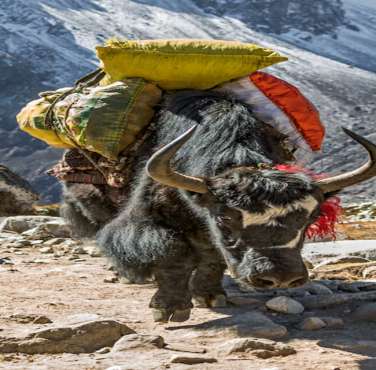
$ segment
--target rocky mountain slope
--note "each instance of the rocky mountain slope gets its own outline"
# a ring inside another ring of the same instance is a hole
[[[14,116],[27,101],[37,98],[37,92],[73,84],[74,80],[93,69],[97,63],[93,50],[95,45],[110,37],[135,38],[201,38],[234,39],[258,43],[275,49],[287,55],[290,60],[269,70],[297,85],[318,107],[328,128],[328,133],[323,153],[315,159],[312,165],[319,172],[343,171],[359,164],[365,157],[358,147],[340,132],[339,126],[344,125],[376,141],[375,122],[376,103],[373,98],[376,92],[376,64],[374,56],[376,29],[372,21],[376,15],[376,7],[368,0],[321,0],[313,2],[292,0],[235,0],[182,0],[178,2],[170,0],[3,0],[0,4],[0,106],[2,114],[0,118],[0,160],[22,175],[26,176],[39,191],[43,192],[46,200],[57,200],[59,187],[54,180],[44,175],[44,171],[60,156],[60,152],[18,131]],[[373,198],[376,194],[375,185],[369,182],[353,189],[349,199],[354,200]],[[352,65],[343,64],[334,60],[345,62]]]

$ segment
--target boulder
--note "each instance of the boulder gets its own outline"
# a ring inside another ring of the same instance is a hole
[[[51,354],[64,353],[92,353],[104,347],[113,346],[122,336],[136,333],[126,325],[117,321],[108,319],[104,320],[98,320],[63,326],[58,326],[54,325],[44,329],[31,332],[29,335],[19,338],[0,338],[0,353],[10,353],[43,354],[47,353]]]
[[[39,196],[27,181],[13,172],[8,168],[0,164],[0,217],[5,216],[20,215],[33,213],[33,205],[39,198]]]
[[[61,218],[48,216],[15,216],[13,217],[9,217],[2,221],[0,225],[0,232],[7,232],[22,233],[28,230],[35,228],[48,222],[52,222],[58,220],[62,220]]]

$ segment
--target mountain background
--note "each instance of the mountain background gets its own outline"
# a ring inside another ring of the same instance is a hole
[[[327,135],[322,153],[316,156],[310,165],[316,172],[335,173],[354,168],[365,160],[367,154],[341,132],[340,126],[345,126],[376,142],[376,0],[133,0],[1,0],[0,8],[0,161],[29,180],[36,190],[43,194],[45,201],[55,201],[59,199],[60,188],[56,181],[43,173],[60,158],[62,153],[19,131],[15,119],[16,114],[29,101],[37,98],[38,92],[72,85],[75,80],[94,69],[98,64],[93,47],[112,37],[139,39],[154,38],[206,38],[236,40],[257,43],[274,49],[290,57],[288,61],[267,69],[294,84],[316,105],[327,128]],[[376,193],[374,182],[369,181],[353,188],[344,194],[344,201],[351,202],[375,199]]]

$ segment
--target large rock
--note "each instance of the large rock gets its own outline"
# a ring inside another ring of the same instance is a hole
[[[27,238],[36,239],[43,239],[52,237],[57,238],[69,238],[71,235],[71,230],[69,226],[65,223],[63,219],[59,218],[55,218],[55,220],[51,221],[41,224],[34,228],[26,231],[21,234]]]
[[[30,354],[41,354],[48,353],[52,354],[63,353],[92,353],[102,348],[111,346],[123,336],[136,333],[126,325],[113,320],[97,320],[65,326],[54,326],[33,332],[22,338],[0,338],[0,353],[14,353],[16,352]]]
[[[33,229],[41,225],[51,222],[58,222],[62,224],[64,223],[62,219],[58,217],[44,216],[15,216],[13,217],[9,217],[2,221],[0,225],[0,232],[9,232],[22,233],[28,230]]]
[[[39,198],[38,194],[36,193],[28,182],[13,172],[8,168],[0,164],[0,216],[7,216],[27,214],[32,214],[33,210],[32,206]]]

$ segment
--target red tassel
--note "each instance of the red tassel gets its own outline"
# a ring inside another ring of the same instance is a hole
[[[339,197],[334,196],[329,198],[321,204],[320,211],[320,215],[313,224],[308,227],[306,231],[306,237],[309,239],[315,239],[316,237],[323,238],[328,237],[332,239],[332,240],[336,240],[336,226],[342,213],[341,201]],[[305,174],[316,180],[325,177],[322,175],[318,175],[307,169],[302,168],[298,166],[292,165],[281,164],[274,167],[278,170],[293,173],[298,173],[300,172]]]

